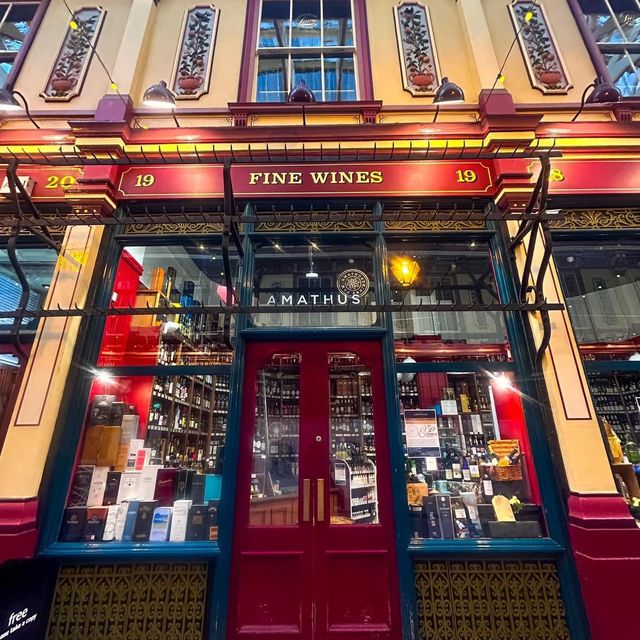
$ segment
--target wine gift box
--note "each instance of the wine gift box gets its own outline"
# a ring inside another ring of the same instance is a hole
[[[158,505],[157,501],[151,500],[153,501],[139,501],[134,528],[132,535],[132,542],[143,542],[149,540],[153,518],[153,514]]]
[[[87,504],[93,473],[95,467],[92,465],[81,465],[76,468],[67,505],[69,507],[85,507]]]
[[[74,507],[65,509],[59,539],[64,542],[70,542],[79,541],[82,537],[86,521],[87,513],[87,509],[82,507]]]
[[[104,532],[108,511],[108,507],[92,507],[87,510],[86,522],[84,528],[82,539],[85,541],[99,541],[103,539]]]
[[[204,504],[193,504],[189,510],[186,533],[186,541],[201,541],[208,540],[208,529],[207,525],[208,515],[208,506]]]

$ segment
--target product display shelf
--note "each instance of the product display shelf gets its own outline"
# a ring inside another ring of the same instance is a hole
[[[330,412],[331,434],[331,453],[334,457],[340,453],[345,454],[349,457],[361,454],[375,458],[375,452],[372,395],[370,378],[369,374],[353,376],[343,373],[330,374],[330,385],[331,403]]]
[[[589,374],[588,379],[594,404],[599,416],[608,421],[618,436],[625,441],[630,440],[640,444],[640,375],[636,374]]]
[[[156,438],[161,449],[162,459],[175,456],[183,463],[194,463],[198,466],[204,466],[206,460],[212,460],[215,467],[219,462],[219,450],[223,443],[226,427],[226,420],[216,423],[216,416],[226,415],[227,410],[216,410],[215,407],[228,407],[228,382],[225,376],[197,376],[191,377],[179,376],[174,379],[169,377],[155,377],[153,383],[153,392],[148,427],[150,432],[160,432],[160,438]]]
[[[371,460],[367,459],[357,466],[352,466],[345,460],[338,458],[333,458],[333,486],[342,492],[342,515],[349,518],[356,524],[364,524],[377,521],[378,500],[377,491],[377,472],[375,464]]]

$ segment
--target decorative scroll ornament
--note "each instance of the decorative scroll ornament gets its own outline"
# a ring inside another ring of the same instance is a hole
[[[80,94],[83,85],[106,12],[101,6],[84,7],[75,11],[72,18],[44,89],[40,95],[47,101],[69,101],[74,97]]]
[[[533,3],[529,0],[519,0],[509,5],[509,10],[515,29],[518,34],[518,40],[533,88],[540,90],[544,94],[565,94],[573,87],[543,7]],[[527,22],[525,17],[530,12],[532,16],[531,20]]]
[[[213,4],[196,6],[186,11],[183,25],[182,36],[179,46],[172,76],[171,88],[177,99],[197,99],[208,92],[210,79],[211,69],[219,16],[219,11]]]
[[[414,96],[433,96],[440,84],[441,76],[431,28],[428,8],[417,2],[401,2],[394,10],[397,33],[397,40],[402,71],[403,88]]]

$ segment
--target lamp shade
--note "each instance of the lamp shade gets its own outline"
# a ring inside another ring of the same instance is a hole
[[[172,109],[176,107],[175,97],[168,88],[166,82],[163,80],[157,84],[153,85],[146,90],[143,97],[143,102],[145,106],[166,109]]]
[[[416,280],[420,272],[420,265],[414,260],[406,256],[402,257],[393,258],[391,262],[391,271],[402,287],[410,287]]]
[[[622,99],[622,95],[619,89],[611,83],[605,82],[599,78],[594,82],[595,86],[593,90],[586,99],[586,104],[601,104],[618,102]]]
[[[434,99],[434,103],[438,104],[441,103],[461,103],[465,101],[464,91],[455,83],[450,81],[448,77],[443,77],[442,81],[436,92]]]
[[[17,100],[13,92],[9,90],[5,89],[0,89],[0,112],[20,111],[25,109]]]
[[[300,80],[290,92],[286,100],[291,103],[310,103],[316,101],[313,93],[307,86],[304,80]]]

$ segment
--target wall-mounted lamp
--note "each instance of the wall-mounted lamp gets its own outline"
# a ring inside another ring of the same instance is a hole
[[[420,265],[414,260],[408,257],[398,257],[391,260],[391,270],[393,274],[400,283],[402,287],[410,287],[416,280],[420,272]]]
[[[604,104],[617,103],[622,99],[622,95],[619,89],[611,83],[605,82],[602,78],[598,77],[586,87],[582,95],[580,108],[571,121],[574,122],[583,111],[586,104]],[[591,93],[587,96],[590,89],[592,89]]]
[[[169,90],[165,81],[161,80],[158,84],[154,84],[145,91],[143,98],[143,104],[146,106],[166,110],[170,110],[175,123],[179,129],[180,125],[176,117],[175,112],[176,102],[173,93]]]
[[[302,104],[303,126],[306,126],[306,113],[305,108],[307,103],[312,103],[316,101],[314,93],[308,88],[304,80],[301,79],[288,94],[287,98],[287,102],[292,103],[298,103]]]
[[[15,112],[24,110],[28,118],[37,129],[41,128],[34,120],[30,113],[27,100],[20,92],[9,88],[0,89],[0,112]],[[20,97],[24,103],[24,108],[16,99],[16,95]]]
[[[436,122],[439,112],[441,103],[456,104],[464,103],[465,99],[464,93],[461,87],[455,83],[450,81],[448,77],[443,77],[442,81],[436,92],[433,102],[436,106],[436,111],[432,122]]]

